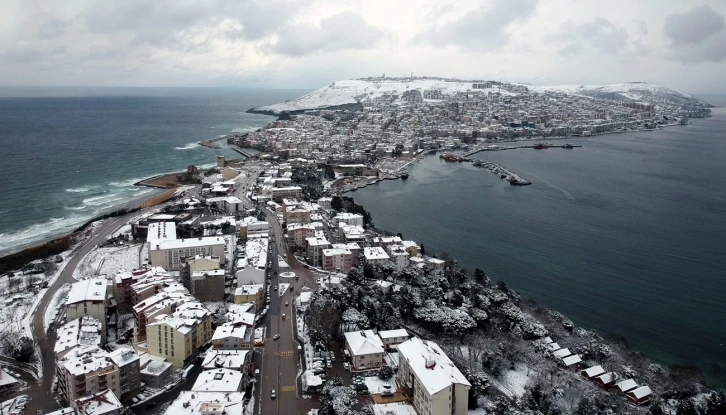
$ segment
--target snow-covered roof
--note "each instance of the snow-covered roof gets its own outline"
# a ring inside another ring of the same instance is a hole
[[[147,241],[153,246],[162,242],[170,240],[176,240],[176,224],[173,222],[169,222],[165,221],[163,222],[153,222],[148,225]]]
[[[572,355],[566,357],[562,359],[562,361],[565,365],[569,367],[570,366],[582,362],[581,358],[577,355]]]
[[[135,351],[131,349],[120,348],[108,353],[109,357],[113,360],[116,365],[120,367],[127,365],[139,360],[139,356]]]
[[[217,269],[215,270],[197,271],[191,274],[190,277],[191,280],[199,280],[204,279],[208,277],[224,277],[225,273],[225,269]]]
[[[54,347],[54,351],[56,358],[60,358],[66,352],[78,346],[101,346],[101,340],[102,323],[92,316],[88,315],[71,321],[60,327],[57,332],[57,340]]]
[[[584,376],[585,375],[587,378],[591,378],[599,376],[605,373],[604,369],[599,365],[588,368],[582,371]]]
[[[553,356],[560,358],[563,358],[571,355],[572,354],[567,347],[562,349],[556,350],[557,351],[553,352]]]
[[[652,393],[651,389],[647,386],[642,386],[628,392],[628,396],[629,395],[634,398],[639,400],[652,394]]]
[[[366,260],[389,259],[389,257],[384,250],[380,247],[364,247],[364,255]]]
[[[207,351],[204,361],[201,366],[205,369],[212,369],[225,368],[235,370],[240,370],[246,363],[248,355],[251,352],[247,350],[227,350],[211,349]]]
[[[111,370],[115,367],[112,361],[108,356],[108,353],[95,346],[88,346],[83,348],[78,348],[71,352],[66,357],[59,365],[69,372],[72,376],[76,376],[106,370]]]
[[[239,370],[235,370],[224,368],[219,368],[212,370],[205,370],[201,373],[199,375],[191,390],[194,391],[231,392],[236,392],[240,390],[243,378],[243,374]]]
[[[75,401],[74,406],[78,409],[78,413],[86,415],[103,415],[122,410],[123,406],[114,393],[110,390],[105,390],[94,395],[78,399]]]
[[[213,414],[242,415],[245,413],[244,400],[244,393],[238,392],[234,392],[226,393],[222,392],[190,391],[182,391],[176,400],[171,403],[164,413],[166,415],[206,415]]]
[[[200,247],[204,246],[225,245],[225,241],[223,237],[212,236],[208,237],[204,237],[180,239],[160,241],[158,244],[152,244],[150,248],[152,250],[176,249]]]
[[[66,303],[66,305],[74,304],[88,301],[91,302],[104,302],[106,298],[107,282],[106,278],[92,278],[90,279],[82,280],[77,282],[72,285]]]
[[[359,356],[362,355],[384,353],[383,344],[378,336],[370,330],[366,330],[364,331],[357,331],[344,333],[346,344],[348,344],[349,348],[353,355]]]
[[[247,331],[247,327],[243,325],[242,326],[222,325],[216,328],[211,341],[226,339],[227,338],[234,338],[245,339],[245,332]]]
[[[419,338],[415,337],[398,345],[398,349],[401,365],[405,360],[419,381],[428,392],[429,396],[435,394],[453,384],[462,384],[470,387],[471,385],[439,346],[435,342],[422,340]]]
[[[614,387],[618,389],[622,392],[627,392],[637,387],[637,383],[632,379],[628,379],[622,381],[615,384]]]
[[[407,337],[409,336],[408,332],[404,329],[397,329],[393,330],[379,331],[378,334],[382,339],[401,337]]]

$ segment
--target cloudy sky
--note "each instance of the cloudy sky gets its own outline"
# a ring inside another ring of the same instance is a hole
[[[542,85],[644,81],[658,83],[689,93],[726,93],[726,0],[459,0],[455,1],[399,0],[196,0],[108,0],[1,0],[0,5],[0,85],[207,86],[318,88],[334,80],[384,74],[389,76],[409,74],[459,77],[473,79],[498,79]]]

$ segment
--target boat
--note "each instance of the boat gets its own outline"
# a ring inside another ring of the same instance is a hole
[[[566,149],[572,149],[575,147],[572,144],[568,143],[561,145],[561,148]]]
[[[479,159],[475,160],[472,164],[473,166],[480,167],[482,166],[483,162],[482,160],[477,160]]]
[[[403,180],[406,180],[409,176],[409,174],[407,170],[405,170],[400,174],[400,178]]]
[[[545,143],[538,143],[533,146],[534,149],[547,149],[549,148],[549,144]]]
[[[432,149],[428,151],[428,154],[435,155],[437,151],[434,149]]]

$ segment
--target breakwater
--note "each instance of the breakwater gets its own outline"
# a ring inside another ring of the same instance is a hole
[[[516,185],[520,186],[531,185],[532,183],[524,179],[518,175],[508,170],[500,165],[496,163],[479,160],[472,161],[473,166],[484,168],[488,170],[492,173],[499,176],[500,178],[505,179],[512,185]]]

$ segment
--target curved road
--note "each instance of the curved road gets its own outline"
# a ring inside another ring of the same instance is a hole
[[[33,336],[38,345],[41,352],[42,368],[42,379],[38,382],[31,383],[29,393],[31,399],[27,406],[26,412],[31,414],[52,412],[61,408],[54,399],[51,389],[55,371],[55,362],[54,349],[56,338],[55,329],[51,328],[46,333],[44,322],[45,311],[49,305],[55,293],[63,284],[76,282],[73,278],[73,273],[80,262],[87,254],[130,219],[140,213],[134,212],[116,218],[105,220],[102,224],[92,231],[91,237],[86,239],[75,248],[57,279],[49,287],[45,292],[33,315],[31,326]]]

